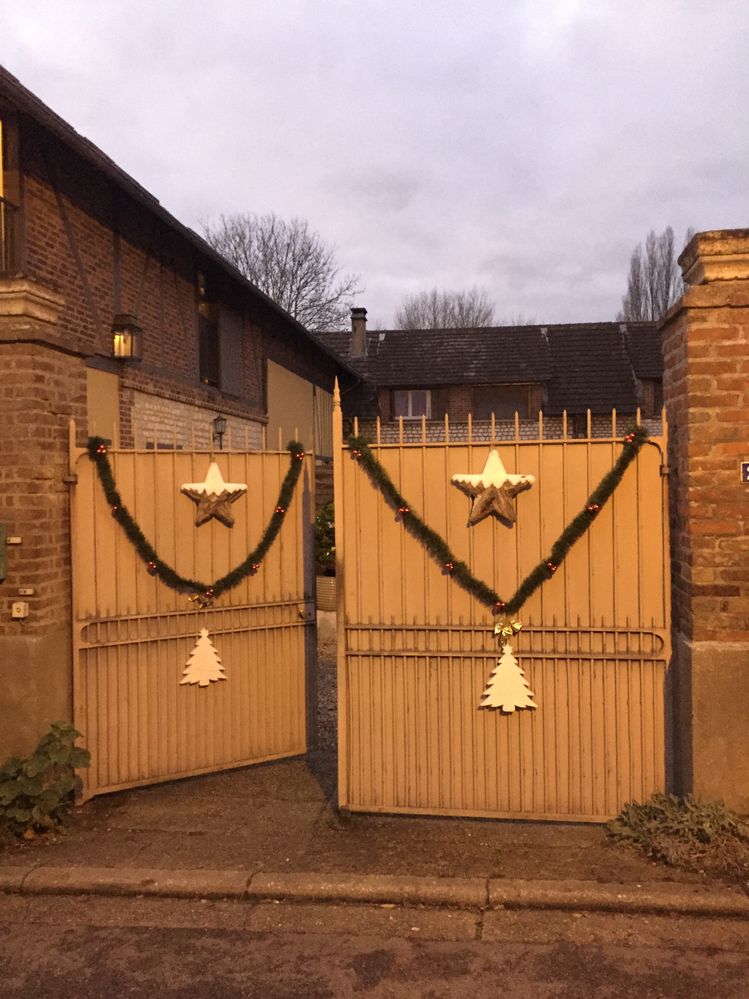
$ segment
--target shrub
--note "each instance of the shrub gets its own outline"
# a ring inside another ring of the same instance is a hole
[[[314,523],[315,535],[315,562],[317,575],[330,576],[335,575],[335,540],[334,517],[334,505],[331,500],[317,512]]]
[[[57,830],[68,822],[74,789],[79,782],[73,769],[90,765],[89,751],[74,745],[80,734],[70,723],[56,721],[41,740],[33,754],[26,758],[10,757],[0,768],[0,829],[15,836],[30,836],[37,832]]]
[[[749,825],[721,802],[704,802],[690,795],[682,798],[671,795],[656,794],[647,803],[628,802],[617,818],[607,825],[608,836],[616,842],[629,846],[657,861],[688,870],[703,872],[734,880],[745,880],[749,875]]]

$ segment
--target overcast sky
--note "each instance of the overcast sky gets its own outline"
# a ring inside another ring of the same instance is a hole
[[[336,250],[342,270],[359,274],[370,321],[388,328],[402,296],[424,289],[484,286],[495,301],[498,322],[523,314],[540,322],[613,320],[622,300],[630,252],[651,227],[673,226],[680,242],[689,224],[700,230],[749,226],[749,3],[745,0],[412,0],[132,0],[26,0],[3,7],[0,60],[21,82],[102,149],[189,226],[234,210],[305,217]]]

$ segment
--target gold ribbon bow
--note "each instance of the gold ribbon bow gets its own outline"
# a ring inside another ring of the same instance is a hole
[[[522,629],[522,624],[517,618],[495,623],[494,632],[495,636],[499,637],[502,643],[511,638]]]
[[[214,597],[207,594],[199,593],[194,593],[188,597],[190,602],[195,603],[202,609],[206,609],[213,605]]]

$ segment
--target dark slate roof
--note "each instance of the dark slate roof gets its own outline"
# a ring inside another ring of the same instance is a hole
[[[642,379],[661,379],[663,374],[662,338],[660,329],[654,328],[652,324],[626,324],[625,340],[630,360],[636,376]]]
[[[371,409],[371,387],[431,387],[466,384],[541,383],[546,386],[545,412],[556,413],[610,412],[612,408],[632,414],[639,404],[636,378],[660,378],[662,374],[660,335],[654,323],[593,323],[449,330],[367,330],[367,357],[350,357],[351,335],[348,331],[324,334],[325,343],[367,382],[367,391],[360,390],[362,409]]]
[[[326,333],[323,340],[365,379],[379,386],[400,385],[411,387],[464,384],[494,384],[547,381],[552,374],[546,334],[543,327],[488,327],[473,329],[445,330],[367,330],[367,356],[363,358],[350,357],[350,332]]]
[[[573,328],[549,330],[549,339],[553,374],[547,386],[547,400],[544,408],[549,414],[560,413],[565,409],[570,413],[582,413],[589,409],[594,413],[608,413],[614,408],[623,412],[634,412],[638,405],[637,387],[634,373],[627,349],[624,332],[618,324],[611,324],[606,328],[599,328],[593,334],[590,330]]]

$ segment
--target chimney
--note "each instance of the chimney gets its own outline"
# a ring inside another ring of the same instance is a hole
[[[357,308],[351,308],[351,325],[352,329],[351,344],[351,357],[363,357],[367,355],[366,332],[366,321],[367,312],[366,308],[359,307]]]

